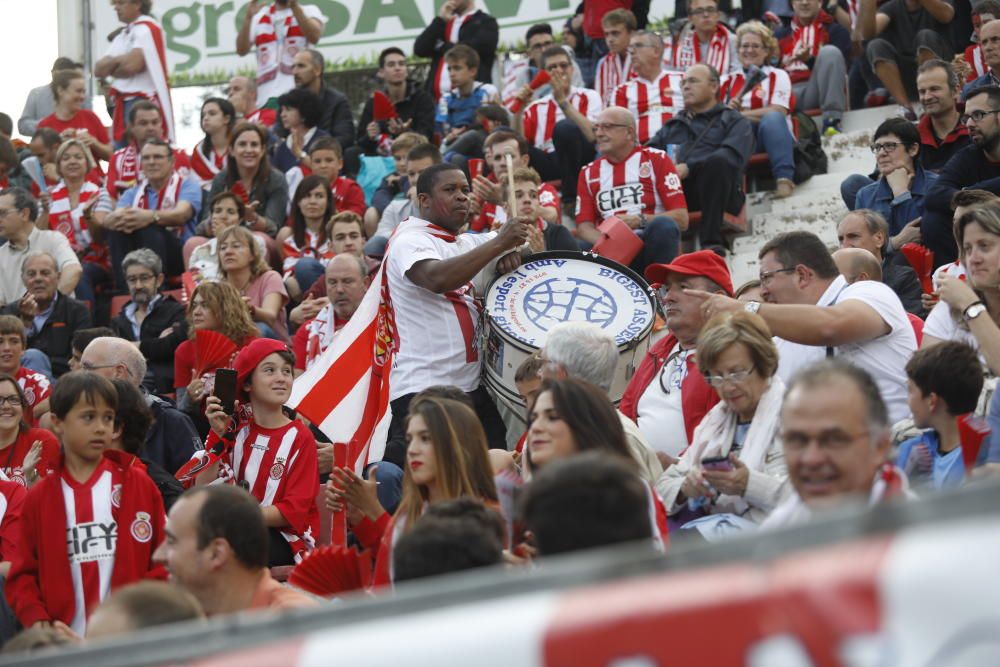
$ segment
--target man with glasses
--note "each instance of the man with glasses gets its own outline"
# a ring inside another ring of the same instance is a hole
[[[891,452],[891,424],[885,403],[879,393],[879,387],[869,374],[856,366],[837,360],[827,360],[805,368],[793,378],[786,392],[781,414],[781,439],[790,480],[795,492],[787,497],[761,525],[761,529],[778,529],[808,522],[816,512],[827,510],[852,502],[873,505],[886,500],[909,495],[904,475],[887,460]]]
[[[929,188],[925,200],[925,210],[920,227],[922,243],[933,251],[935,267],[955,261],[958,255],[953,233],[951,199],[957,191],[965,189],[978,189],[1000,194],[1000,86],[984,86],[971,91],[966,98],[965,112],[959,121],[967,126],[972,144],[958,151],[943,167],[936,182]]]
[[[670,58],[672,67],[679,70],[685,70],[695,64],[702,63],[710,65],[723,76],[738,70],[739,64],[735,37],[722,20],[716,0],[688,0],[688,21],[674,42]]]
[[[602,112],[593,128],[601,157],[582,168],[578,176],[576,221],[578,238],[585,244],[595,244],[602,236],[597,226],[613,215],[629,226],[643,240],[643,247],[632,263],[632,268],[641,274],[652,263],[669,263],[679,252],[680,233],[688,227],[687,206],[679,175],[667,154],[661,150],[637,145],[634,119],[626,108],[611,107]]]
[[[532,80],[544,67],[543,54],[556,44],[551,25],[547,22],[529,26],[525,38],[527,57],[517,60],[510,60],[505,64],[504,81],[501,97],[506,106],[522,93]],[[572,68],[571,82],[574,87],[580,88],[584,87],[582,74],[570,50],[563,50],[570,58]],[[527,101],[536,100],[551,94],[551,88],[548,83],[532,91]]]
[[[174,354],[177,348],[187,337],[188,332],[184,306],[171,296],[159,293],[164,281],[161,258],[149,249],[141,248],[126,255],[123,261],[123,272],[131,299],[111,321],[111,327],[117,336],[134,344],[148,361],[154,382],[150,388],[154,393],[165,394],[172,393],[174,386]]]
[[[708,412],[720,399],[698,371],[696,356],[698,338],[707,320],[701,308],[701,299],[689,294],[686,290],[700,290],[707,293],[733,296],[732,281],[728,267],[721,257],[707,249],[682,255],[670,264],[657,264],[648,268],[644,276],[653,284],[659,284],[657,295],[664,309],[668,334],[655,343],[643,359],[622,396],[619,408],[624,415],[637,422],[640,430],[659,453],[665,468],[690,444],[695,429]]]
[[[677,72],[665,71],[663,64],[664,42],[656,33],[641,30],[632,33],[628,50],[636,77],[620,85],[612,96],[613,104],[627,109],[636,118],[638,143],[646,144],[666,122],[683,107],[680,91],[682,75]]]

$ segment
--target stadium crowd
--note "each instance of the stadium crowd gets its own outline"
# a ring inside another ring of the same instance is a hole
[[[11,116],[0,114],[0,459],[0,638],[7,652],[95,640],[154,625],[245,611],[315,606],[352,589],[387,595],[396,582],[502,563],[513,569],[563,552],[639,540],[662,552],[681,540],[719,541],[734,534],[795,526],[834,506],[902,501],[996,474],[1000,450],[1000,149],[1000,3],[983,0],[767,0],[732,9],[728,1],[688,0],[662,32],[647,29],[648,0],[585,0],[564,26],[531,25],[521,60],[498,57],[498,21],[469,0],[447,0],[408,50],[393,46],[378,54],[378,83],[358,110],[324,79],[323,12],[302,0],[247,3],[235,47],[256,61],[256,76],[232,76],[223,95],[207,97],[199,110],[203,140],[177,147],[161,28],[150,0],[113,0],[121,24],[92,70],[106,91],[111,128],[90,109],[84,68],[66,57],[53,63],[51,82],[32,90],[16,128],[31,141],[14,140]],[[594,322],[566,321],[549,327],[543,347],[520,362],[513,385],[525,408],[509,409],[483,381],[482,286],[549,250],[593,262],[589,249],[627,265],[651,285],[661,314],[624,387],[616,384],[622,341]],[[844,218],[804,223],[761,247],[759,280],[733,285],[725,221],[745,209],[745,178],[754,155],[768,165],[777,199],[789,197],[814,168],[821,137],[840,134],[845,111],[891,103],[899,112],[871,130],[875,170],[843,181]],[[388,389],[355,409],[359,423],[389,405],[384,455],[347,462],[321,426],[288,408],[297,383],[313,383],[299,410],[326,415],[357,397],[349,370],[372,354],[340,343],[362,316],[387,329]],[[840,249],[829,249],[814,232],[819,224],[836,225]],[[411,56],[431,60],[425,82],[411,78]]]

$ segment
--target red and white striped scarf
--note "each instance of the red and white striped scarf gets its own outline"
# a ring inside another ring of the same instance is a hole
[[[163,131],[162,136],[172,142],[176,140],[163,28],[152,16],[143,15],[124,28],[126,33],[135,32],[137,45],[142,52],[147,72],[153,82],[154,90],[139,92],[131,91],[124,94],[111,86],[109,94],[114,103],[113,124],[113,138],[120,141],[124,135],[126,128],[124,109],[126,100],[137,98],[148,99],[159,108],[162,121]]]
[[[209,147],[210,157],[207,157],[203,151],[204,147],[204,139],[197,144],[190,157],[191,165],[192,170],[202,182],[210,182],[225,166],[228,155],[228,148],[220,154],[211,147]]]
[[[279,36],[274,23],[274,16],[277,10],[276,3],[272,3],[259,22],[259,31],[255,38],[257,65],[257,86],[277,78],[278,72],[288,75],[292,74],[292,64],[295,54],[309,46],[305,37],[293,14],[289,13],[283,21],[284,32]]]
[[[632,69],[631,56],[626,52],[624,60],[617,54],[608,52],[598,63],[595,75],[595,89],[601,97],[602,102],[605,106],[609,106],[614,92],[618,86],[637,76]]]
[[[332,302],[326,306],[317,314],[315,318],[307,323],[308,337],[307,335],[305,368],[308,370],[319,357],[331,344],[344,323],[337,321]]]
[[[448,74],[446,60],[442,57],[438,62],[437,69],[434,75],[434,80],[433,93],[435,101],[438,101],[451,90],[451,82]],[[476,9],[460,16],[455,16],[448,21],[446,25],[444,41],[453,45],[459,43],[459,34],[462,26],[466,20],[474,14]]]
[[[730,31],[720,23],[716,25],[716,29],[709,43],[705,63],[714,67],[719,74],[724,75],[729,72],[731,51],[730,40]],[[673,57],[673,67],[682,70],[703,62],[701,56],[701,45],[696,31],[691,29],[680,36],[679,40],[674,44]]]
[[[817,57],[819,50],[829,41],[829,35],[826,24],[832,21],[831,17],[821,10],[820,14],[808,25],[801,25],[796,16],[792,21],[793,34],[790,43],[790,50],[783,50],[782,57],[782,67],[791,74],[793,83],[802,80],[802,73],[808,74],[810,70],[808,64],[802,60],[792,60],[791,57],[800,50],[806,49],[810,59]],[[800,74],[796,77],[792,72]]]
[[[64,181],[60,181],[50,192],[51,200],[49,208],[49,229],[60,232],[65,235],[74,251],[78,253],[83,252],[92,241],[91,235],[83,218],[83,212],[86,205],[93,197],[99,196],[100,187],[89,181],[84,181],[81,187],[77,205],[73,207],[70,198],[70,193]]]
[[[970,67],[970,72],[966,79],[968,83],[984,75],[989,69],[984,60],[981,46],[977,43],[969,46],[965,49],[964,58]]]
[[[181,184],[183,179],[177,172],[172,172],[170,178],[164,187],[158,191],[157,196],[156,206],[151,209],[147,193],[151,188],[147,179],[144,176],[137,185],[139,190],[132,207],[149,210],[168,210],[174,208],[178,203]]]

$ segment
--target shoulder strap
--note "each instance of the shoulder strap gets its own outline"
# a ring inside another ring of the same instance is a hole
[[[720,113],[715,115],[693,141],[680,146],[677,152],[677,159],[674,161],[681,163],[685,162],[687,156],[698,144],[705,136],[722,114]]]

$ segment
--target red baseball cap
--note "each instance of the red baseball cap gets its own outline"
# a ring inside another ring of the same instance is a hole
[[[243,386],[249,379],[254,369],[269,355],[277,352],[288,351],[287,345],[277,340],[265,338],[256,338],[240,350],[235,359],[233,366],[237,373],[237,395],[241,400],[246,398],[246,394],[243,390]]]
[[[682,275],[708,278],[722,287],[731,297],[734,293],[730,271],[724,259],[716,253],[710,250],[701,250],[677,256],[671,264],[657,264],[649,265],[645,271],[645,278],[652,283],[665,283],[670,273],[674,273]]]

